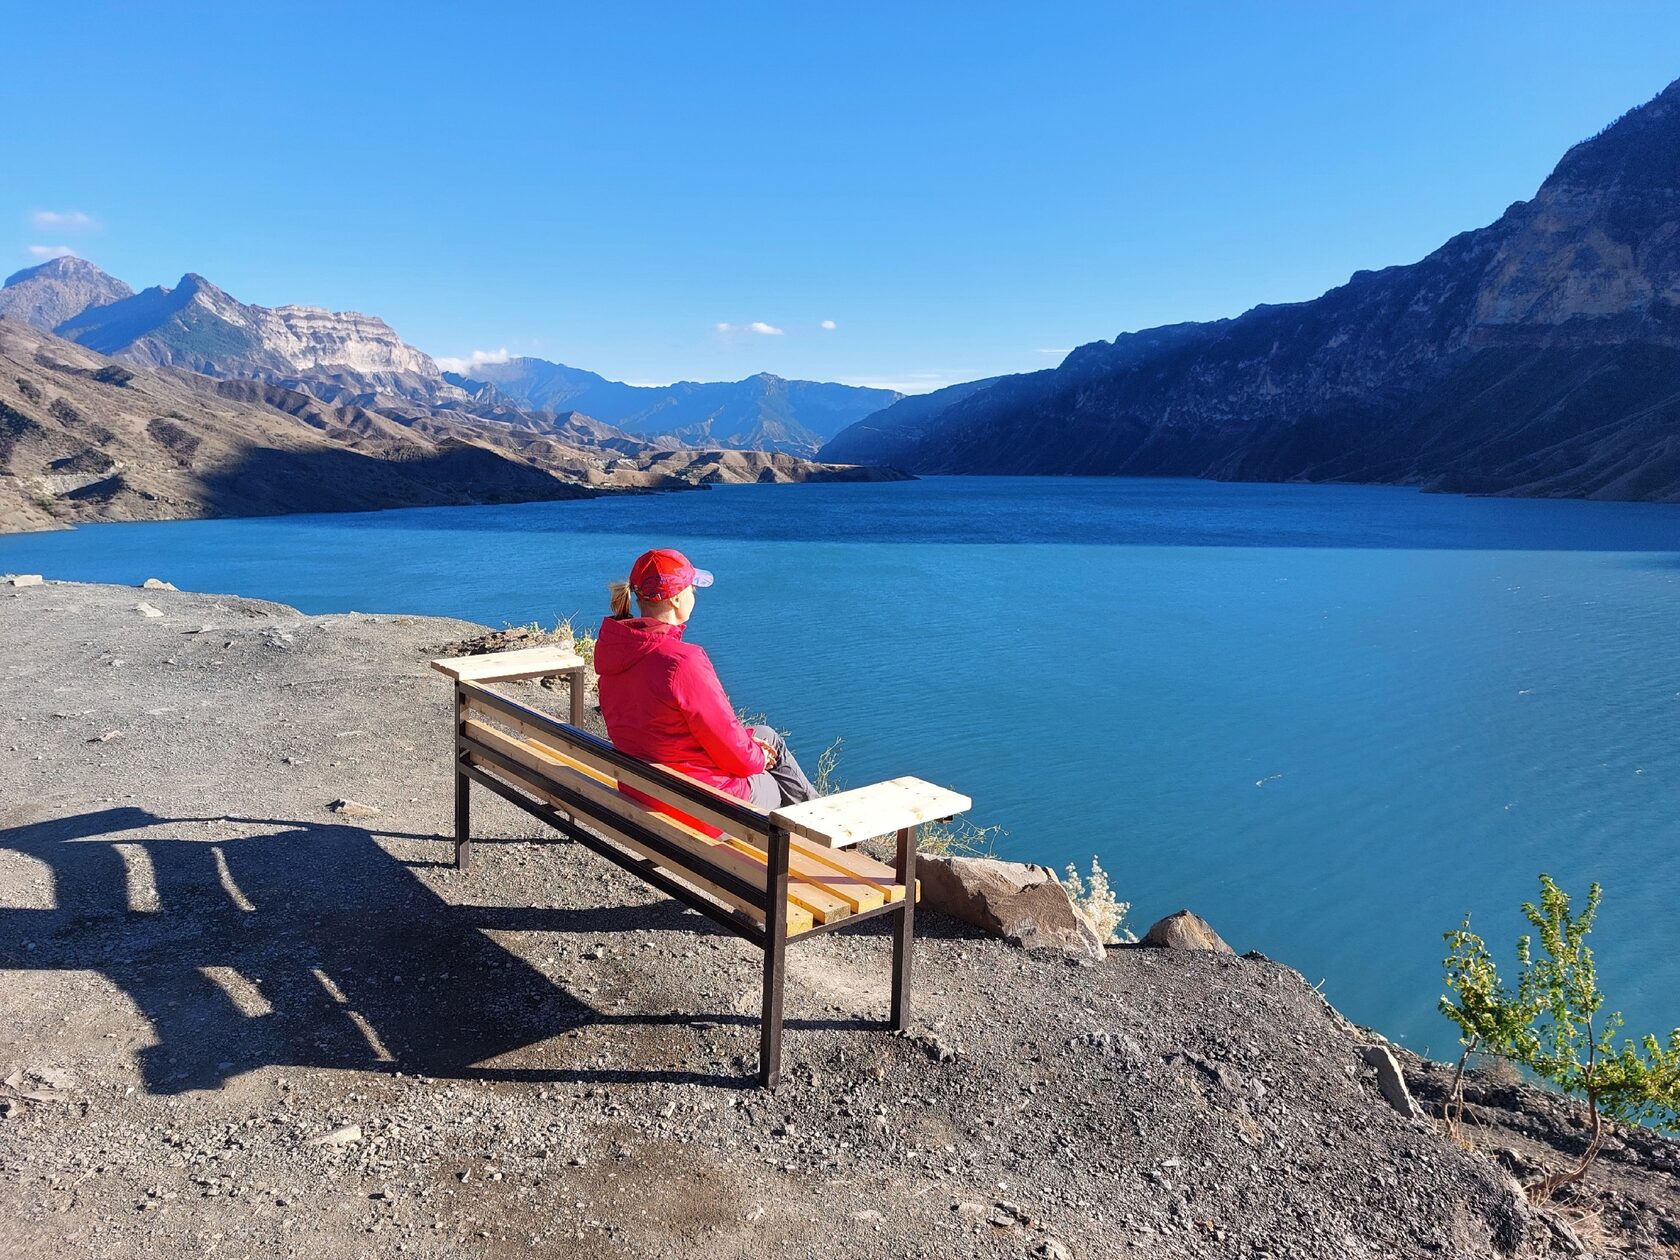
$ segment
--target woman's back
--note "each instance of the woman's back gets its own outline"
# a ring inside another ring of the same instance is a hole
[[[764,770],[763,754],[737,717],[703,648],[683,642],[683,626],[648,618],[606,618],[602,623],[594,652],[602,716],[613,744],[633,756],[665,765],[748,800],[748,777]]]

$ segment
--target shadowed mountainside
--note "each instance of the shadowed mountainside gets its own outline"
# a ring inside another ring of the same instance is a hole
[[[1054,370],[973,384],[875,414],[826,445],[823,459],[890,462],[919,472],[1197,476],[1229,480],[1382,482],[1462,492],[1680,501],[1680,83],[1569,152],[1531,201],[1517,203],[1490,226],[1462,234],[1416,264],[1363,273],[1312,302],[1256,308],[1235,319],[1152,329],[1080,347]]]

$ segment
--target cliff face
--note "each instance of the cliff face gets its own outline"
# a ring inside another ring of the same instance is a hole
[[[259,379],[293,385],[328,402],[368,402],[381,395],[428,403],[465,402],[466,394],[446,382],[431,358],[403,342],[383,320],[353,312],[337,313],[307,306],[264,307],[242,303],[202,277],[188,273],[175,288],[154,287],[127,298],[84,311],[56,326],[57,333],[99,352],[143,364],[180,367],[214,377]]]
[[[1680,84],[1569,153],[1532,201],[1512,206],[1495,224],[1455,237],[1419,263],[1361,274],[1312,302],[1255,308],[1237,319],[1154,329],[1080,347],[1055,370],[1007,378],[954,395],[946,406],[889,409],[842,433],[822,450],[823,459],[891,462],[925,472],[1180,475],[1246,480],[1372,481],[1482,492],[1680,500],[1680,454],[1671,449],[1680,400]]]

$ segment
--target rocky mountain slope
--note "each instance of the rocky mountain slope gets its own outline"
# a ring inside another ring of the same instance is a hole
[[[355,405],[334,406],[284,385],[258,380],[217,380],[178,368],[130,366],[17,321],[0,318],[0,533],[82,522],[264,514],[572,498],[609,490],[680,489],[721,482],[822,480],[889,477],[897,474],[822,465],[768,452],[667,451],[582,419],[552,430],[521,416],[518,423],[479,418],[446,408],[377,409]]]
[[[1419,263],[1363,273],[1312,302],[1256,308],[1233,320],[1155,328],[1078,348],[1056,370],[1002,378],[930,410],[887,409],[841,434],[821,452],[824,459],[888,462],[924,472],[1185,475],[1227,479],[1385,482],[1454,491],[1680,501],[1680,83],[1568,153],[1531,201],[1515,203],[1495,224],[1457,236]]]
[[[269,308],[241,302],[203,277],[189,272],[173,288],[156,286],[136,294],[127,285],[81,259],[64,258],[15,274],[0,291],[0,316],[14,318],[129,363],[176,367],[223,379],[253,379],[279,384],[330,404],[386,407],[395,404],[448,409],[537,428],[549,427],[561,441],[579,437],[578,424],[597,422],[627,431],[649,446],[769,450],[809,456],[844,427],[898,399],[893,391],[784,379],[765,373],[737,382],[681,382],[665,387],[638,387],[611,381],[591,372],[529,357],[478,366],[471,379],[442,371],[429,356],[401,340],[385,321],[364,314],[293,305]]]
[[[448,380],[484,400],[504,400],[529,411],[576,410],[640,436],[670,436],[692,446],[776,450],[807,455],[852,423],[894,402],[899,396],[894,391],[821,382],[790,381],[765,372],[738,382],[680,382],[667,386],[634,386],[609,380],[591,372],[536,358],[518,357],[502,363],[477,365],[469,378],[446,373]]]
[[[134,292],[127,284],[109,275],[93,264],[73,256],[65,256],[19,271],[8,277],[0,288],[0,318],[18,320],[43,330],[50,331],[92,307],[102,306],[132,297]]]
[[[327,401],[372,403],[381,395],[430,404],[465,401],[465,394],[445,382],[435,361],[402,341],[383,320],[353,312],[332,312],[307,306],[264,307],[242,303],[199,275],[188,274],[173,288],[157,286],[109,304],[92,307],[53,327],[56,333],[101,353],[148,365],[181,367],[206,375],[230,379],[258,379],[288,385]]]

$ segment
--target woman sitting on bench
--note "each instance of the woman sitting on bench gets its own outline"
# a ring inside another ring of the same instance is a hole
[[[633,565],[628,581],[609,584],[612,614],[602,622],[594,653],[602,715],[613,746],[637,758],[666,766],[769,811],[814,798],[816,791],[777,731],[766,725],[745,726],[738,718],[704,649],[683,639],[684,629],[694,609],[696,588],[712,585],[712,573],[695,568],[682,553],[667,548],[645,552]],[[624,794],[712,833],[717,832],[622,784]],[[632,594],[641,615],[631,617]]]

